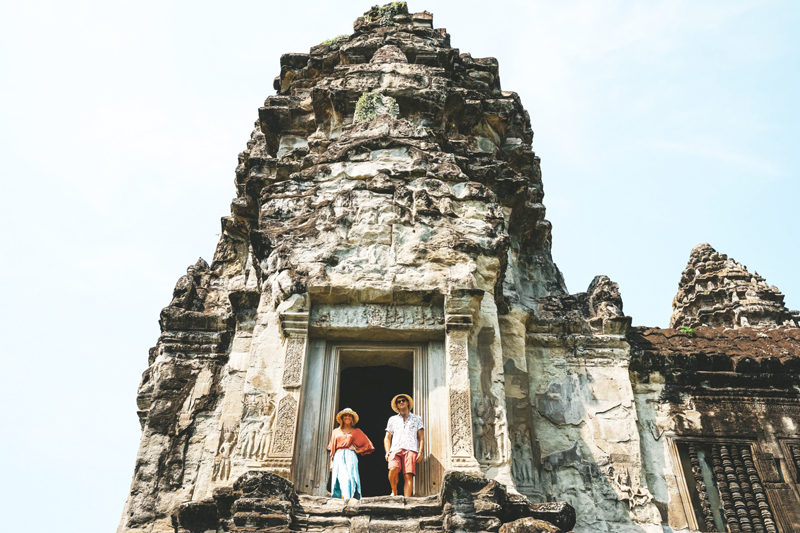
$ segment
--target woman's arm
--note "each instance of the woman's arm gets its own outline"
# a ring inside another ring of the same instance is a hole
[[[354,451],[358,454],[368,454],[373,452],[375,448],[373,444],[369,438],[359,428],[353,432],[353,447]]]

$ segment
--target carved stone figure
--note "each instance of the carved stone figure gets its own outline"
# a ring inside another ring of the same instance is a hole
[[[476,451],[476,458],[482,462],[489,462],[493,460],[497,454],[497,441],[495,425],[495,412],[491,398],[479,398],[474,401],[475,416],[474,418],[476,435],[475,438],[478,449]]]
[[[529,433],[529,428],[525,425],[520,425],[515,428],[512,433],[512,441],[513,445],[512,452],[513,457],[512,466],[512,473],[516,481],[520,485],[530,485],[534,483],[533,466],[533,453]]]
[[[266,456],[275,415],[276,406],[274,400],[274,392],[245,399],[244,409],[245,413],[242,424],[242,428],[238,440],[237,455],[245,459],[254,459],[263,460]]]
[[[235,431],[228,431],[223,428],[221,434],[220,443],[218,447],[214,462],[211,481],[224,481],[229,478],[231,469],[231,455],[233,450],[236,446],[238,438]]]
[[[505,409],[500,405],[496,405],[493,412],[494,418],[494,430],[496,441],[496,447],[499,461],[504,462],[509,458],[508,447],[509,436],[508,435]]]

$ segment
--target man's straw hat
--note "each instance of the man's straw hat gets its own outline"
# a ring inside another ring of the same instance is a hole
[[[403,397],[407,399],[409,406],[409,410],[413,410],[414,402],[411,396],[407,394],[398,394],[392,399],[391,403],[391,407],[396,413],[400,413],[396,406],[396,402],[398,398]]]
[[[354,426],[359,422],[359,417],[357,413],[353,410],[348,407],[342,410],[337,414],[335,418],[337,422],[341,427],[342,421],[342,416],[349,413],[353,418],[352,426]]]

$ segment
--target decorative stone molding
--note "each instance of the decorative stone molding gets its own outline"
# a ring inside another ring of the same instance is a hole
[[[455,290],[447,297],[445,309],[446,341],[445,351],[450,421],[450,467],[455,470],[480,473],[480,466],[474,455],[474,443],[470,383],[468,367],[468,338],[472,323],[472,312],[470,306],[473,298],[480,298],[483,294],[467,290]]]
[[[298,404],[296,400],[293,396],[287,396],[281,399],[278,409],[273,441],[271,443],[270,456],[287,456],[291,457],[293,451],[294,435],[294,431],[297,420],[297,410]]]
[[[289,337],[297,336],[302,337],[306,336],[308,331],[309,316],[309,312],[285,312],[280,314],[280,320],[281,326],[284,336]]]
[[[464,455],[473,455],[473,449],[471,425],[471,414],[469,396],[469,391],[450,390],[449,399],[450,405],[451,427],[452,453],[454,457]]]
[[[285,311],[279,315],[281,328],[286,339],[282,383],[283,395],[278,405],[270,443],[269,455],[264,462],[266,469],[290,479],[298,418],[300,390],[303,380],[308,339],[308,325],[309,313],[304,311]]]
[[[285,389],[296,388],[301,386],[306,348],[306,338],[291,337],[287,342],[282,384]]]
[[[445,321],[444,313],[441,306],[429,305],[404,305],[373,303],[358,305],[315,305],[312,310],[310,321],[311,327],[327,329],[349,328],[366,329],[378,328],[383,329],[422,330],[426,331],[443,329]]]

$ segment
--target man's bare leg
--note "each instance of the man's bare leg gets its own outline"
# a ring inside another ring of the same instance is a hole
[[[406,473],[404,476],[404,497],[411,497],[413,493],[413,484],[414,474]]]
[[[397,487],[399,479],[399,475],[400,469],[398,468],[394,468],[389,470],[388,477],[391,487],[392,495],[395,496],[397,495]]]

